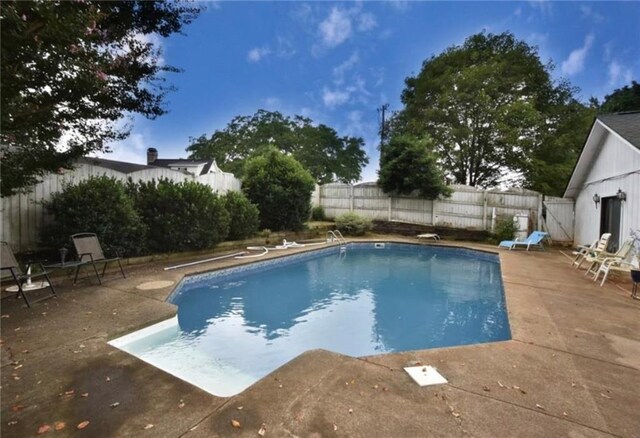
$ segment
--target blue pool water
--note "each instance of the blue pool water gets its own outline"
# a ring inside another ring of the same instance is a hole
[[[353,356],[362,356],[393,352],[496,341],[510,339],[498,256],[468,250],[427,246],[388,244],[378,250],[371,244],[351,244],[346,252],[341,254],[335,247],[304,254],[211,273],[185,279],[170,299],[178,306],[177,318],[117,340],[113,344],[175,375],[217,395],[226,396],[233,395],[306,350],[321,348]]]

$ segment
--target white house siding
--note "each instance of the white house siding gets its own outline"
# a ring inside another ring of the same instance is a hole
[[[575,211],[575,242],[579,244],[589,243],[599,238],[601,204],[596,208],[592,198],[596,193],[602,198],[616,195],[618,188],[627,194],[627,201],[623,203],[620,235],[622,241],[628,237],[630,229],[640,229],[640,173],[627,174],[640,170],[640,150],[631,146],[615,134],[610,133],[605,136],[601,149],[592,166],[583,184],[582,189],[576,200]]]
[[[204,175],[203,178],[161,167],[140,170],[135,172],[125,173],[95,165],[83,163],[72,169],[60,174],[48,174],[44,176],[42,181],[34,187],[32,191],[26,194],[20,194],[0,199],[0,240],[7,241],[15,252],[38,249],[39,243],[40,229],[52,219],[47,214],[41,202],[51,200],[52,194],[61,191],[65,184],[74,185],[91,177],[105,175],[125,182],[129,177],[135,181],[149,181],[163,178],[178,182],[190,180],[195,180],[208,185],[216,192],[222,193],[232,190],[236,191],[240,190],[240,182],[232,174],[224,173]]]

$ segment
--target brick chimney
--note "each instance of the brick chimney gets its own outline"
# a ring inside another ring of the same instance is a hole
[[[147,151],[147,164],[150,165],[154,163],[157,159],[158,157],[158,153],[157,149],[153,148],[148,148]]]

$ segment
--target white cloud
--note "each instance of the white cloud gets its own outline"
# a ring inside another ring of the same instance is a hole
[[[321,22],[319,28],[323,43],[329,47],[334,47],[340,45],[351,36],[352,30],[351,18],[348,11],[333,7],[329,15],[325,20]]]
[[[346,103],[349,99],[351,94],[349,91],[336,89],[337,90],[331,90],[325,86],[323,89],[322,97],[324,105],[330,108],[334,108],[342,105]]]
[[[370,13],[362,13],[358,18],[358,30],[363,32],[368,31],[376,27],[377,23],[376,19],[374,15]]]
[[[633,78],[633,74],[630,68],[625,67],[615,60],[613,60],[609,65],[609,69],[608,73],[609,77],[609,84],[611,87],[629,84]]]
[[[532,8],[537,9],[545,16],[551,16],[552,14],[552,5],[550,1],[546,0],[529,0],[529,4]]]
[[[561,69],[562,73],[570,76],[576,74],[580,72],[584,69],[584,62],[589,51],[593,44],[594,38],[593,34],[589,34],[585,39],[584,45],[581,47],[572,51],[567,59],[563,61],[561,65]]]
[[[138,132],[133,132],[125,139],[108,145],[111,152],[97,152],[91,155],[95,157],[138,164],[146,164],[146,151],[148,147],[153,147],[154,145],[148,143],[143,134]]]
[[[267,47],[257,47],[250,50],[247,55],[247,58],[249,62],[258,62],[263,58],[267,56],[271,53],[271,50]]]
[[[604,20],[604,16],[594,11],[590,5],[586,5],[584,4],[580,6],[580,10],[582,14],[583,18],[587,18],[592,20],[595,24],[600,23]]]
[[[344,82],[344,77],[347,72],[355,67],[358,63],[360,59],[358,52],[354,52],[349,58],[342,63],[337,66],[333,68],[333,74],[335,78],[334,82],[337,84],[340,84]]]
[[[293,44],[290,40],[286,38],[281,36],[277,36],[276,43],[276,56],[283,58],[290,58],[296,54],[296,50]]]

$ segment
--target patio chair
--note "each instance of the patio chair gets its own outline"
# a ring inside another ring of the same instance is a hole
[[[578,245],[577,250],[572,253],[575,255],[572,265],[578,269],[589,255],[595,255],[606,251],[611,234],[612,233],[604,233],[599,240],[594,242],[590,247],[587,247],[582,245]]]
[[[123,278],[127,278],[121,263],[121,258],[117,253],[115,258],[106,258],[103,252],[96,234],[92,233],[79,233],[71,236],[73,242],[78,256],[78,260],[83,263],[77,266],[74,279],[74,284],[76,283],[80,269],[86,264],[91,264],[98,280],[99,284],[102,284],[101,279],[96,264],[99,263],[103,263],[102,277],[104,277],[108,263],[110,262],[117,261]]]
[[[500,242],[499,247],[506,247],[510,250],[520,247],[526,247],[527,252],[532,247],[537,247],[544,250],[542,242],[544,238],[549,234],[541,231],[533,231],[526,239],[522,241],[517,240],[507,240]]]
[[[614,271],[621,272],[630,273],[633,267],[632,262],[613,257],[605,258],[600,265],[600,267],[595,276],[593,281],[596,281],[600,275],[600,272],[604,274],[601,282],[599,287],[602,287],[608,276],[609,272]]]
[[[2,271],[9,270],[11,275],[17,286],[17,292],[16,297],[22,295],[27,307],[31,308],[31,304],[53,297],[58,297],[52,283],[49,278],[48,273],[44,268],[41,263],[29,262],[25,269],[28,273],[30,267],[36,265],[40,267],[41,272],[35,274],[31,273],[28,275],[23,273],[10,247],[7,242],[0,242],[1,251],[0,252],[0,268]],[[25,292],[25,283],[31,279],[40,277],[44,277],[48,285],[40,284],[45,288],[49,287],[51,294],[33,301],[29,300]]]
[[[601,265],[602,265],[606,259],[609,263],[613,260],[624,261],[629,255],[633,247],[633,240],[629,239],[623,243],[619,250],[615,253],[610,253],[605,251],[592,255],[587,255],[585,258],[586,261],[591,263],[584,275],[591,273],[594,277],[594,282],[599,274]]]

